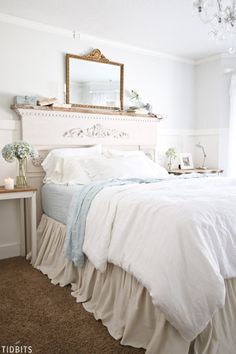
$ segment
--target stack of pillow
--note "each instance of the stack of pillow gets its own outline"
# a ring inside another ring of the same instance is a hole
[[[67,184],[87,184],[96,181],[117,178],[164,178],[168,177],[167,171],[162,167],[150,159],[141,151],[128,151],[105,149],[107,150],[102,151],[102,145],[97,145],[92,147],[80,148],[73,148],[57,149],[50,151],[45,160],[43,161],[42,166],[46,174],[44,180],[45,183]]]

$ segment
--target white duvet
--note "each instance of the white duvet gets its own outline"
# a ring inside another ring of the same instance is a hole
[[[224,306],[225,296],[224,278],[236,277],[236,180],[224,178],[211,178],[181,179],[172,179],[154,184],[141,184],[106,188],[96,196],[88,213],[83,251],[98,270],[104,271],[108,262],[115,264],[130,273],[147,288],[152,298],[153,303],[160,308],[170,322],[186,340],[192,340],[204,329],[216,310]]]

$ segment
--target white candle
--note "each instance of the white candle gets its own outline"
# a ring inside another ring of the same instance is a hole
[[[6,178],[4,181],[5,189],[11,190],[14,189],[14,179],[9,177],[10,178]]]

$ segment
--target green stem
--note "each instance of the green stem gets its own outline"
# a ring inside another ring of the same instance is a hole
[[[25,174],[24,163],[25,165],[25,159],[18,159],[19,167],[19,175],[17,176],[16,183],[17,187],[23,187],[27,186],[27,182]]]
[[[24,167],[25,159],[18,159],[19,165],[19,176],[25,176],[25,172]]]

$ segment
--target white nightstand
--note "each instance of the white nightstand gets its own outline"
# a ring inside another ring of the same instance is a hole
[[[179,175],[186,174],[196,173],[205,174],[215,174],[219,175],[225,171],[221,169],[171,169],[173,170],[169,170],[168,173],[171,174]]]
[[[30,232],[31,230],[31,261],[34,266],[34,262],[35,264],[37,253],[37,246],[36,223],[36,193],[37,189],[29,187],[21,188],[16,188],[16,187],[12,190],[8,190],[1,186],[0,187],[0,200],[20,199],[21,221],[21,255],[25,257],[26,251],[26,241],[25,224],[24,220],[26,215],[25,216],[24,199],[31,199],[30,208],[30,217],[31,221],[30,223],[31,227]]]

